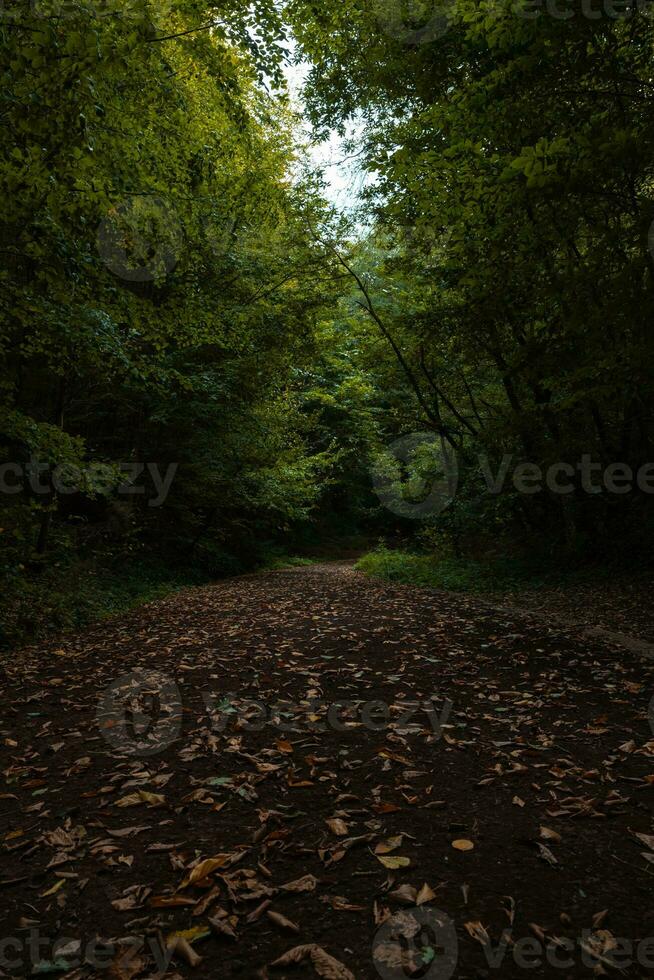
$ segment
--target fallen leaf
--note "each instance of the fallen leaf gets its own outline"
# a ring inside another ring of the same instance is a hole
[[[397,835],[380,842],[374,847],[375,854],[388,854],[400,847],[403,841],[403,835]]]
[[[471,937],[477,941],[482,945],[490,945],[490,937],[487,931],[480,921],[471,921],[464,923],[464,927]]]
[[[284,916],[272,910],[268,909],[266,912],[268,918],[279,927],[299,934],[300,930],[298,926]]]
[[[403,884],[398,888],[388,893],[388,898],[392,899],[403,904],[410,905],[416,905],[417,893],[416,888],[408,884]]]
[[[106,976],[112,980],[131,980],[145,969],[145,962],[141,956],[139,951],[134,945],[123,947],[119,947],[114,959],[107,969]]]
[[[167,948],[177,957],[183,959],[192,968],[198,967],[203,958],[196,953],[186,939],[180,936],[174,938],[167,944]]]
[[[348,826],[341,818],[330,818],[325,821],[334,834],[338,836],[345,836],[348,832]]]
[[[65,879],[62,878],[58,881],[49,889],[40,895],[40,897],[47,897],[56,893],[65,883]]]
[[[320,897],[320,901],[330,905],[333,910],[340,911],[355,911],[364,910],[365,906],[351,904],[348,899],[342,896],[330,895],[325,895]]]
[[[309,892],[315,890],[319,880],[311,874],[307,874],[300,878],[281,885],[280,890],[288,892],[297,893]]]
[[[179,887],[179,891],[198,881],[200,881],[207,877],[216,870],[223,867],[228,862],[232,855],[228,853],[221,853],[211,858],[205,859],[192,869],[190,873]]]
[[[541,858],[548,863],[553,866],[558,864],[558,860],[550,849],[545,845],[537,843],[537,845],[539,852]]]
[[[341,963],[316,944],[308,944],[296,947],[287,952],[270,964],[272,969],[300,963],[309,957],[317,974],[326,980],[355,980],[354,974]]]
[[[218,937],[228,938],[232,940],[237,940],[238,937],[229,922],[225,919],[215,917],[213,918],[209,918],[208,921],[212,929]]]
[[[397,869],[409,866],[410,864],[410,858],[399,856],[392,856],[376,855],[378,861],[379,861],[386,867],[390,869]]]
[[[116,802],[116,806],[124,808],[139,805],[145,803],[152,807],[165,805],[165,800],[164,795],[152,793],[142,790],[138,790],[135,794],[131,794],[122,798]]]
[[[416,905],[420,906],[435,899],[436,895],[429,885],[425,883],[423,885],[418,893],[416,900]]]
[[[149,903],[153,908],[163,908],[189,906],[193,906],[196,904],[195,900],[189,896],[177,895],[172,896],[154,896]]]

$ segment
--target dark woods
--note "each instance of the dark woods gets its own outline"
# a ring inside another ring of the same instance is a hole
[[[481,0],[455,0],[410,16],[386,0],[270,3],[26,0],[1,5],[0,424],[0,559],[4,581],[3,642],[18,642],[45,625],[69,626],[180,582],[241,571],[287,551],[309,554],[340,537],[372,539],[383,534],[458,555],[528,555],[565,565],[602,560],[638,568],[649,559],[652,541],[654,234],[653,16],[645,3],[562,5]],[[305,107],[317,134],[354,129],[361,168],[370,174],[360,212],[347,220],[330,205],[283,84],[283,68],[293,56],[311,63]],[[397,440],[418,434],[402,455]],[[445,469],[446,489],[430,498]]]

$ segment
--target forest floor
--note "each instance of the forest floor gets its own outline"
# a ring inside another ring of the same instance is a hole
[[[621,969],[621,976],[650,977],[654,966],[654,831],[651,808],[654,801],[654,663],[603,638],[517,611],[498,611],[479,599],[368,580],[345,561],[257,574],[184,591],[58,644],[3,656],[4,698],[0,738],[6,784],[0,799],[0,971],[13,977],[50,972],[64,976],[147,977],[372,978],[591,977]]]
[[[654,584],[651,574],[643,575],[563,584],[558,586],[518,589],[503,595],[495,593],[495,600],[545,616],[551,623],[560,622],[593,631],[622,636],[627,646],[640,647],[644,652],[649,645],[651,655],[654,656],[654,603],[652,599]]]

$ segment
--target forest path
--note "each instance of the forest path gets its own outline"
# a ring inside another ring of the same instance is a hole
[[[590,976],[616,937],[633,945],[620,961],[629,976],[648,976],[654,948],[641,942],[654,934],[650,874],[654,835],[654,736],[650,725],[653,666],[630,654],[464,597],[369,581],[344,562],[251,575],[183,592],[46,650],[33,648],[6,660],[1,743],[6,784],[0,811],[2,932],[0,967],[23,977],[41,960],[56,968],[54,942],[66,938],[69,947],[58,955],[70,977],[96,976],[95,968],[76,964],[76,943],[97,966],[96,936],[114,943],[112,979],[156,975],[161,939],[187,929],[200,963],[181,942],[166,976],[391,978],[412,976],[399,962],[398,930],[405,932],[404,955],[421,967],[416,976],[431,978]],[[300,944],[302,966],[269,966]],[[515,946],[496,946],[504,929],[511,929]]]

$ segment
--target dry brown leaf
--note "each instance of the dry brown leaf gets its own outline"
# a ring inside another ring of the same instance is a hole
[[[139,805],[145,803],[152,807],[165,805],[165,799],[163,795],[151,793],[143,790],[139,790],[135,793],[124,797],[116,802],[116,806],[123,808]]]
[[[311,874],[307,874],[298,879],[293,880],[280,886],[280,890],[293,893],[300,893],[314,891],[318,883],[318,879]]]
[[[175,936],[168,942],[167,947],[176,957],[185,960],[190,967],[194,968],[198,966],[203,958],[197,954],[187,940],[180,936]]]
[[[540,834],[541,838],[552,841],[557,842],[561,842],[562,838],[560,834],[553,830],[545,826],[540,825]]]
[[[436,897],[435,893],[427,883],[424,883],[418,893],[416,900],[416,905],[420,906],[435,899]]]
[[[120,838],[134,835],[141,832],[151,829],[151,825],[144,825],[142,826],[136,826],[114,830],[107,829],[106,832],[110,837]]]
[[[118,911],[127,911],[138,908],[140,905],[140,901],[137,895],[133,894],[122,898],[111,901],[111,906]]]
[[[341,818],[330,818],[325,821],[333,833],[337,836],[346,836],[348,832],[348,826]]]
[[[402,808],[398,805],[385,802],[382,803],[374,804],[372,808],[375,812],[380,813],[388,813],[399,812]]]
[[[299,934],[300,930],[296,924],[279,913],[272,910],[268,909],[266,913],[268,918],[274,923],[283,929],[289,930],[295,933]]]
[[[309,958],[317,974],[325,980],[355,980],[354,975],[341,963],[316,944],[307,944],[295,947],[269,965],[273,968],[281,967],[299,963]]]
[[[490,945],[490,936],[480,921],[471,921],[464,923],[464,927],[471,937],[477,941],[482,945]]]
[[[250,924],[259,920],[272,903],[271,899],[266,899],[258,905],[245,919],[246,923]]]
[[[536,843],[539,850],[540,857],[545,861],[551,865],[555,865],[559,863],[553,852],[544,844]]]
[[[237,935],[227,919],[223,919],[215,917],[208,919],[209,924],[216,935],[233,940],[237,940]]]
[[[208,892],[196,905],[192,912],[193,918],[204,914],[211,904],[216,901],[220,894],[220,887],[216,885],[208,891]]]
[[[388,898],[396,901],[402,904],[409,905],[416,905],[417,893],[416,888],[408,884],[404,884],[396,889],[388,893]]]
[[[372,954],[376,965],[379,964],[386,969],[382,970],[377,967],[377,971],[380,975],[412,977],[418,970],[419,966],[415,959],[415,955],[413,949],[405,949],[396,941],[376,943]]]
[[[106,975],[111,980],[131,980],[145,969],[145,962],[141,956],[139,950],[134,946],[118,947],[115,958],[109,966]]]
[[[365,906],[351,904],[348,899],[342,896],[330,895],[325,895],[320,897],[320,901],[330,905],[333,910],[340,911],[356,911],[363,910]]]
[[[173,907],[192,906],[196,904],[195,900],[189,896],[176,895],[172,896],[153,896],[149,904],[155,908],[166,908]]]

